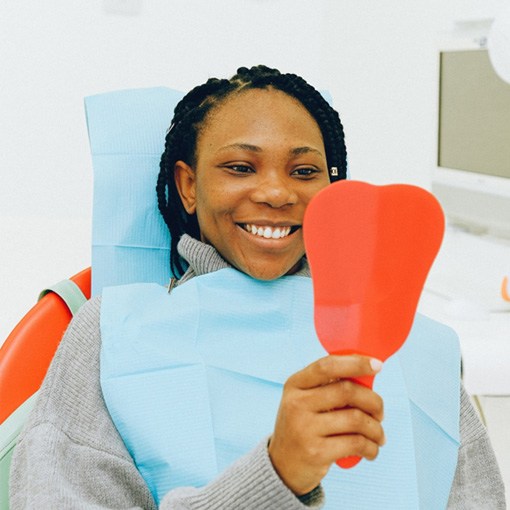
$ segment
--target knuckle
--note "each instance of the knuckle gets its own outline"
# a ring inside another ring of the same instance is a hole
[[[354,455],[366,458],[368,460],[374,460],[378,456],[379,450],[379,446],[365,437],[365,436],[358,434],[351,436],[350,448]]]
[[[330,374],[331,373],[332,365],[332,360],[330,356],[320,358],[317,362],[316,368],[320,374],[326,376]]]
[[[302,408],[301,404],[300,399],[295,396],[292,397],[294,398],[290,398],[286,400],[286,408],[287,412],[294,414],[299,412]]]
[[[321,449],[314,443],[309,443],[304,446],[303,451],[303,452],[307,458],[312,459],[317,459],[321,452]]]
[[[364,455],[367,441],[365,437],[359,434],[354,434],[356,435],[351,436],[351,447],[354,453],[359,455],[362,456]]]
[[[318,438],[312,439],[308,437],[301,445],[301,455],[306,458],[309,465],[314,466],[314,469],[320,468],[322,465],[327,471],[327,467],[324,461],[324,457],[327,456],[329,450],[326,443],[322,439]]]
[[[366,416],[361,410],[357,409],[350,409],[346,417],[348,425],[354,430],[358,430],[364,424],[366,420]]]
[[[301,418],[305,417],[303,412],[306,408],[306,396],[303,392],[297,391],[292,391],[287,394],[282,398],[281,407],[284,412],[289,416],[300,416]]]
[[[355,383],[349,380],[342,380],[340,384],[343,399],[346,401],[346,404],[351,401],[353,397],[356,390]]]

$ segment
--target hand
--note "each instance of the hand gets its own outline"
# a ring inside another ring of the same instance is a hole
[[[370,389],[348,379],[355,377],[376,374],[381,368],[381,362],[366,357],[354,356],[328,356],[320,359],[289,378],[285,384],[273,434],[269,444],[269,455],[275,469],[285,484],[297,495],[306,494],[318,486],[332,464],[338,459],[350,456],[357,456],[372,460],[376,458],[385,438],[381,422],[383,418],[383,403],[381,397]]]

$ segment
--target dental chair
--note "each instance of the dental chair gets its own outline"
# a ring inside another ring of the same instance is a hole
[[[68,280],[64,280],[42,292],[36,305],[27,313],[10,334],[0,349],[0,510],[8,509],[8,483],[10,463],[17,438],[35,401],[40,386],[64,332],[72,317],[90,296],[91,278],[91,271],[89,267]]]

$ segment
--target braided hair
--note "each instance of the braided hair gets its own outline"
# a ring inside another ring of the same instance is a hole
[[[324,143],[331,182],[346,178],[347,166],[343,127],[338,114],[316,89],[299,76],[294,74],[282,74],[278,70],[259,65],[251,68],[241,67],[231,79],[210,78],[207,82],[192,89],[175,107],[173,119],[165,139],[165,149],[161,157],[160,166],[156,189],[159,209],[170,231],[171,239],[170,266],[173,274],[178,278],[184,274],[185,268],[177,250],[177,243],[184,232],[200,240],[200,233],[196,214],[190,215],[184,209],[174,181],[174,167],[176,162],[181,160],[193,167],[196,162],[196,143],[201,129],[204,125],[209,112],[227,99],[230,95],[242,90],[271,88],[279,90],[298,100],[314,118],[320,129]]]

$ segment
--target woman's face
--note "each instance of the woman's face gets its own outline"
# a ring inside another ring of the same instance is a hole
[[[316,121],[297,100],[280,91],[272,89],[252,89],[234,95],[209,114],[197,140],[195,169],[180,161],[176,163],[175,172],[176,183],[187,212],[191,214],[196,212],[202,241],[214,246],[225,259],[236,268],[257,279],[270,280],[296,271],[304,254],[302,224],[305,208],[315,194],[330,183],[322,136]]]

